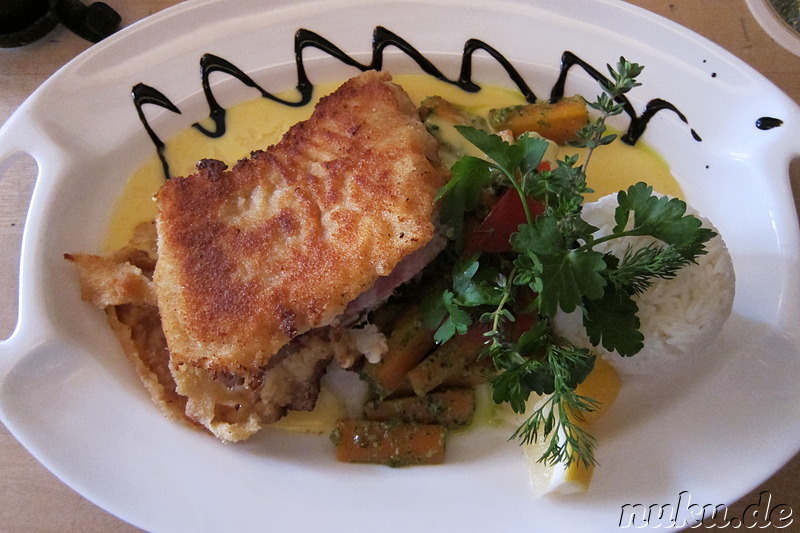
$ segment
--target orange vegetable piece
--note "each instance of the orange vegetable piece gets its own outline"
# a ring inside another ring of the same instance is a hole
[[[561,99],[555,103],[543,102],[514,106],[491,110],[489,114],[489,122],[495,131],[510,130],[516,137],[526,132],[534,132],[561,145],[569,141],[577,139],[576,132],[588,123],[588,111],[584,100],[578,96]]]
[[[475,410],[475,391],[470,388],[454,388],[432,392],[424,396],[411,396],[371,401],[366,403],[364,407],[364,415],[367,420],[414,422],[426,424],[439,424],[448,429],[463,426],[470,422]]]
[[[441,425],[387,422],[347,418],[339,420],[331,437],[334,443],[336,459],[343,462],[380,464],[394,467],[427,464],[440,464],[444,461],[445,443],[445,429]]]
[[[435,345],[434,332],[424,326],[421,314],[416,306],[409,306],[394,320],[392,328],[387,337],[388,351],[377,364],[368,363],[364,365],[363,374],[374,386],[378,394],[383,397],[392,393],[403,383],[407,373],[423,359]]]
[[[409,383],[416,394],[422,396],[442,384],[447,380],[464,373],[466,367],[476,361],[483,348],[483,334],[486,330],[485,325],[481,324],[477,327],[473,327],[464,335],[457,335],[437,348],[427,357],[408,372],[407,377]]]

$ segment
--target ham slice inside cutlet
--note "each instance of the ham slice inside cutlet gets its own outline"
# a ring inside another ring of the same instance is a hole
[[[320,101],[310,119],[292,127],[279,143],[238,162],[230,171],[219,161],[203,160],[194,175],[170,180],[157,193],[158,258],[153,279],[177,392],[187,398],[186,415],[224,440],[242,440],[291,409],[313,409],[321,375],[337,351],[353,351],[346,329],[337,323],[352,301],[386,278],[407,256],[429,257],[434,235],[434,198],[447,174],[438,164],[436,141],[424,128],[409,97],[386,73],[369,71],[354,78]]]

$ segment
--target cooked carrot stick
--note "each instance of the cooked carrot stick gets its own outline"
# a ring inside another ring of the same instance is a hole
[[[347,418],[338,420],[336,427],[331,437],[334,443],[336,460],[345,462],[381,464],[394,467],[427,464],[440,464],[444,461],[445,441],[445,429],[440,425],[385,422]]]
[[[434,350],[431,354],[408,372],[407,379],[416,394],[422,396],[440,385],[448,379],[463,373],[466,366],[475,361],[483,348],[482,337],[468,334],[454,337]]]
[[[454,388],[432,392],[424,396],[412,396],[382,400],[374,400],[366,403],[364,407],[364,417],[369,420],[388,421],[416,422],[426,424],[438,424],[450,429],[466,425],[470,421],[475,410],[475,394],[472,388]]]
[[[433,331],[425,327],[420,313],[417,306],[408,306],[394,321],[387,338],[388,350],[380,362],[375,364],[369,363],[365,364],[363,374],[373,385],[380,396],[384,397],[390,394],[402,384],[408,371],[420,362],[434,346]]]

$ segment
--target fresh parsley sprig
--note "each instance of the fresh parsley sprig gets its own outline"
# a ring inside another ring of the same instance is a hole
[[[516,413],[525,413],[530,394],[548,395],[511,437],[525,443],[550,439],[541,460],[550,464],[577,461],[593,465],[595,441],[581,426],[584,415],[598,407],[594,400],[578,395],[574,390],[593,369],[595,358],[588,350],[577,348],[554,334],[549,321],[559,310],[570,312],[580,308],[590,342],[630,357],[644,346],[634,296],[647,288],[655,278],[668,278],[704,252],[704,243],[715,235],[695,217],[685,214],[686,206],[681,200],[654,196],[652,188],[640,182],[619,193],[613,232],[599,237],[598,229],[580,218],[584,195],[591,190],[586,185],[586,169],[594,149],[611,143],[616,135],[607,134],[606,119],[623,111],[623,95],[640,84],[635,80],[644,67],[621,58],[615,69],[608,65],[610,79],[600,83],[603,92],[589,106],[599,112],[599,117],[580,130],[575,146],[587,148],[582,166],[576,157],[565,157],[550,171],[539,167],[549,142],[532,134],[523,134],[513,144],[484,130],[458,126],[458,131],[485,154],[486,158],[464,156],[452,168],[452,180],[440,191],[441,221],[448,227],[457,255],[463,251],[465,218],[480,205],[482,193],[492,185],[515,190],[525,210],[525,220],[510,238],[511,253],[474,255],[458,259],[453,269],[452,283],[428,309],[427,322],[437,327],[436,342],[445,342],[456,334],[464,334],[476,321],[486,324],[484,356],[491,358],[497,371],[492,383],[494,402],[508,403]],[[597,248],[611,239],[639,236],[654,238],[655,242],[637,250],[631,249],[620,259]],[[544,204],[544,213],[532,217],[528,202],[529,197]],[[533,325],[519,332],[523,316]]]

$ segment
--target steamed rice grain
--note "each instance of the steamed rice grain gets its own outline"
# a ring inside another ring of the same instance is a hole
[[[633,357],[623,357],[600,346],[593,347],[587,337],[579,310],[569,314],[561,313],[553,320],[556,332],[580,347],[591,348],[594,353],[607,359],[623,374],[646,374],[657,373],[694,362],[715,339],[731,312],[735,289],[735,279],[732,261],[722,238],[718,235],[706,243],[707,253],[678,272],[675,278],[668,280],[656,279],[650,288],[635,298],[639,308],[640,329],[644,336],[644,348]],[[618,204],[615,193],[584,206],[582,217],[591,224],[599,228],[598,236],[610,234],[615,224],[614,212]],[[653,237],[625,237],[606,242],[596,247],[599,252],[610,252],[620,259],[629,245],[636,249],[653,242]],[[717,231],[709,221],[687,206],[687,213],[697,216],[707,228]]]

